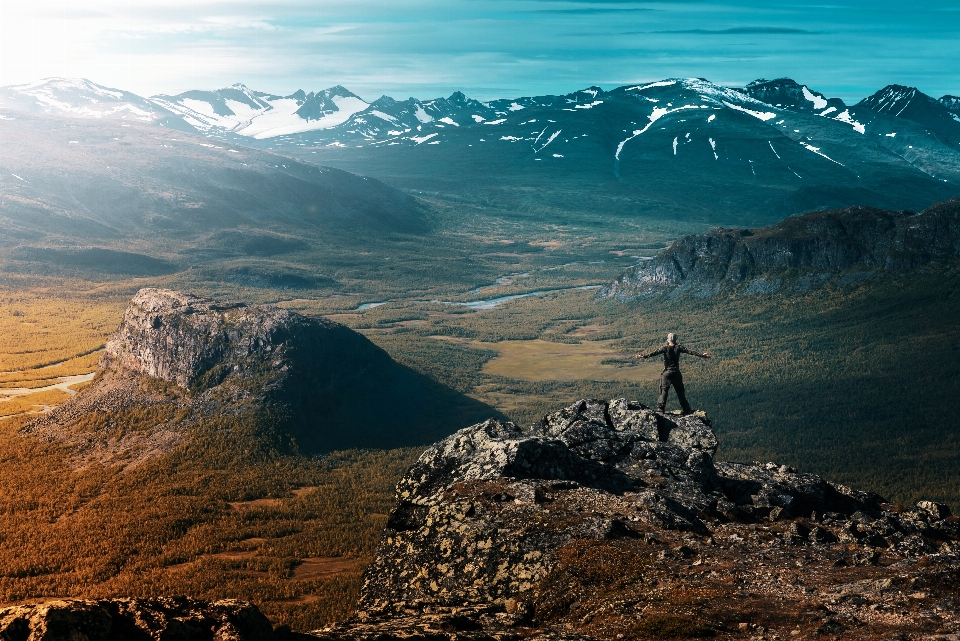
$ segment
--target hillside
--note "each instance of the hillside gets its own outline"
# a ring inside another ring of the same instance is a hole
[[[960,198],[933,205],[920,213],[880,210],[862,207],[811,213],[789,218],[773,226],[760,229],[716,229],[704,234],[684,236],[655,257],[627,270],[616,281],[600,291],[599,296],[621,299],[662,294],[677,295],[686,291],[700,297],[711,297],[723,287],[733,288],[744,284],[743,293],[772,293],[788,285],[801,292],[824,285],[831,280],[867,279],[878,271],[904,271],[960,257]]]
[[[315,271],[279,266],[275,259],[297,252],[327,250],[332,245],[369,235],[387,237],[397,234],[422,234],[430,228],[423,207],[412,198],[373,180],[247,148],[235,148],[203,137],[134,123],[59,118],[21,113],[0,119],[0,222],[0,251],[16,271],[31,273],[70,273],[77,270],[126,275],[162,275],[214,260],[248,259],[232,268],[252,270],[266,282],[323,285],[323,267]]]

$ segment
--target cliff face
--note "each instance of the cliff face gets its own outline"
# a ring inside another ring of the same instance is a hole
[[[335,331],[340,326],[325,320],[309,321],[303,317],[282,309],[265,307],[247,307],[242,304],[221,304],[185,293],[145,288],[136,295],[125,312],[121,325],[108,342],[101,364],[104,369],[123,368],[188,388],[198,382],[213,369],[242,373],[245,362],[264,354],[270,354],[283,367],[290,367],[291,337],[318,330]]]
[[[687,291],[696,296],[710,296],[724,286],[746,285],[744,293],[768,293],[784,286],[783,274],[793,275],[793,287],[802,290],[825,283],[845,271],[859,269],[861,278],[876,270],[903,270],[919,267],[934,261],[960,257],[960,198],[933,205],[919,214],[857,207],[833,211],[817,212],[789,218],[773,226],[760,229],[717,229],[705,234],[684,236],[654,258],[631,268],[597,294],[601,297],[624,299]]]
[[[93,384],[47,415],[24,428],[26,432],[77,445],[81,459],[130,464],[170,451],[198,426],[264,437],[272,448],[309,452],[351,447],[386,447],[428,443],[451,430],[449,413],[463,425],[495,413],[491,409],[430,380],[393,361],[388,354],[351,329],[329,320],[308,318],[276,307],[223,303],[175,291],[144,288],[133,298],[119,327],[108,342]]]
[[[397,485],[397,501],[363,585],[355,620],[313,634],[330,639],[419,638],[598,638],[611,639],[671,636],[718,636],[738,638],[747,632],[785,636],[798,629],[802,635],[850,633],[852,638],[888,638],[894,631],[960,630],[960,616],[943,608],[927,620],[922,613],[934,603],[959,597],[952,575],[959,570],[960,525],[943,505],[926,502],[899,512],[876,494],[858,491],[782,465],[720,463],[712,458],[718,444],[706,415],[679,416],[659,414],[640,404],[618,399],[610,401],[584,400],[547,416],[528,430],[492,420],[461,430],[428,449]]]

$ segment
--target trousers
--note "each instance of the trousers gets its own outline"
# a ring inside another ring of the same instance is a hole
[[[685,395],[685,391],[682,374],[678,371],[670,371],[662,372],[660,382],[660,393],[658,403],[658,410],[664,411],[668,398],[670,387],[674,388],[683,412],[688,413],[691,409]]]

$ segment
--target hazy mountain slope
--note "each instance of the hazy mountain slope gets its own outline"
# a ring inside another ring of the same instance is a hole
[[[0,123],[0,187],[2,191],[0,244],[7,245],[23,243],[102,244],[127,239],[170,250],[204,235],[225,230],[252,227],[262,232],[293,233],[299,238],[349,231],[382,234],[425,231],[426,225],[422,210],[413,199],[376,181],[333,169],[306,164],[266,152],[222,144],[199,136],[142,125],[110,121],[72,120],[8,111]]]

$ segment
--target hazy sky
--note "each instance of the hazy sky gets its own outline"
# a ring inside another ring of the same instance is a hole
[[[799,2],[729,0],[637,2],[625,0],[332,0],[230,1],[198,0],[0,0],[0,85],[24,83],[50,76],[77,76],[144,95],[216,88],[240,81],[256,89],[282,94],[342,84],[369,101],[383,94],[426,98],[461,90],[478,99],[573,91],[590,85],[615,86],[672,77],[700,76],[722,84],[741,85],[755,78],[789,76],[829,95],[855,101],[890,83],[912,85],[931,95],[960,94],[960,0],[936,1],[898,0]]]

